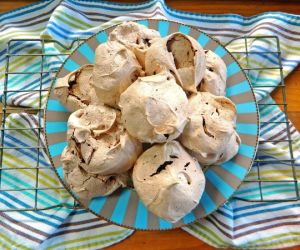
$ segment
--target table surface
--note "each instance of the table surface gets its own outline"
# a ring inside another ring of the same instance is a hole
[[[187,0],[183,1],[177,0],[168,0],[164,1],[172,8],[175,8],[181,10],[205,13],[235,13],[247,16],[255,15],[256,14],[267,11],[281,11],[296,14],[300,14],[300,2],[294,1],[266,1],[254,0],[232,1],[225,0],[211,1],[197,1]],[[135,250],[133,249],[170,250],[183,249],[190,250],[195,249],[208,250],[215,249],[185,232],[179,229],[175,230],[167,231],[138,231],[126,240],[109,248],[110,249]],[[286,78],[285,82],[287,86],[286,91],[288,104],[288,115],[298,130],[300,129],[300,67],[298,67]],[[32,0],[1,0],[0,7],[0,13],[4,12],[33,3],[38,1]],[[280,102],[281,93],[278,88],[272,95],[277,102]],[[119,0],[118,2],[140,2],[138,1],[125,1]],[[293,250],[300,249],[300,247],[287,248]]]

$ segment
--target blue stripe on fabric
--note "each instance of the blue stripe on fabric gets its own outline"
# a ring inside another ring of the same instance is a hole
[[[205,47],[205,46],[208,42],[210,39],[210,38],[203,33],[201,33],[197,39],[198,43],[203,47]]]
[[[149,24],[148,20],[140,20],[136,22],[147,27],[149,26]]]
[[[172,228],[172,223],[169,222],[161,218],[159,220],[159,226],[161,230],[168,229]]]
[[[208,192],[204,191],[201,198],[200,203],[204,209],[207,214],[211,212],[216,209],[216,205],[212,199],[207,193]]]
[[[23,86],[20,86],[20,81],[20,80],[16,82],[16,85],[19,85],[18,88],[18,90],[28,90],[28,93],[32,91],[29,90],[38,89],[39,89],[40,85],[40,79],[37,79]],[[50,80],[50,75],[46,74],[47,75],[43,75],[42,78],[43,88],[46,88],[44,87],[49,86]],[[13,93],[8,93],[7,95],[8,99],[9,97],[17,95],[17,93],[11,92]],[[13,89],[11,85],[12,81],[10,81],[9,86],[10,90],[12,90]],[[21,81],[25,81],[27,79],[22,79]],[[27,80],[29,78],[28,76]]]
[[[216,210],[216,213],[221,214],[223,216],[232,220],[233,219],[233,215],[225,212],[226,211],[224,211],[220,209]],[[229,211],[227,211],[231,213],[233,212]]]
[[[53,144],[49,146],[49,151],[52,157],[54,157],[60,155],[61,155],[61,154],[63,150],[67,145],[67,142],[62,142],[54,144]]]
[[[190,31],[190,27],[185,25],[180,25],[179,28],[179,32],[184,33],[182,34],[188,35]]]
[[[64,69],[65,69],[71,72],[76,70],[81,66],[78,64],[70,58],[69,57],[64,65],[63,64]]]
[[[85,43],[81,45],[78,49],[78,50],[84,57],[88,59],[88,60],[92,65],[94,62],[95,55],[94,51],[91,48],[87,43]]]
[[[93,4],[93,8],[96,9],[101,9],[111,11],[115,11],[124,12],[121,14],[128,12],[136,11],[138,10],[142,10],[150,7],[156,4],[157,1],[150,1],[145,3],[137,4],[125,4],[111,3],[103,1],[104,2],[94,1]],[[67,0],[72,3],[76,6],[81,6],[89,8],[91,8],[91,7],[90,3],[86,4],[85,5],[84,1],[80,2],[79,1]],[[125,11],[124,8],[124,7],[127,7]],[[116,7],[114,6],[119,6],[121,7]],[[141,8],[140,6],[141,4]]]
[[[27,204],[26,203],[5,191],[0,192],[7,198],[17,203],[25,208],[31,208],[33,207]],[[64,218],[59,217],[55,215],[49,215],[46,213],[42,211],[36,211],[37,214],[42,216],[46,216],[54,219],[60,222],[63,222],[64,220]],[[15,206],[10,203],[9,202],[9,207],[12,208],[16,208],[16,206]],[[48,225],[51,225],[56,226],[56,224],[52,223]],[[38,219],[38,217],[32,216],[31,218],[33,217],[37,219]],[[29,214],[26,213],[29,218]]]
[[[3,20],[7,21],[12,18],[15,19],[17,17],[22,16],[26,14],[31,14],[39,10],[44,9],[49,6],[49,1],[41,1],[43,2],[32,4],[33,5],[37,5],[44,4],[35,8],[31,7],[31,5],[28,6],[28,7],[24,7],[26,8],[26,10],[16,10],[20,12],[18,13],[15,12],[17,11],[11,11],[7,13],[4,13],[0,14],[0,22],[4,21]],[[27,11],[27,9],[29,7],[31,8],[29,9]]]
[[[282,194],[285,193],[291,193],[294,195],[291,197],[291,194],[289,194],[290,197],[288,198],[294,198],[292,199],[296,198],[295,195],[295,187],[287,189],[278,189],[271,191],[266,191],[264,188],[266,187],[263,187],[263,189],[262,194],[265,199],[267,199],[267,196],[274,195]],[[255,199],[259,201],[261,198],[260,190],[258,188],[255,192],[255,190],[252,191],[257,193],[253,194],[243,195],[243,198],[246,199]]]
[[[99,214],[101,211],[103,207],[107,200],[107,196],[103,196],[105,197],[99,197],[93,198],[90,204],[89,205],[89,209],[90,209],[94,212]]]
[[[44,223],[52,227],[56,228],[58,227],[60,223],[56,223],[58,224],[52,222],[47,219],[34,216],[28,212],[20,211],[21,214],[31,219],[32,220],[41,221],[42,219],[43,223]],[[8,207],[12,209],[16,209],[21,208],[16,206],[15,206],[10,203],[12,202],[9,202],[1,198],[0,197],[0,202]],[[7,196],[7,192],[3,191],[1,191],[2,195],[3,195]],[[33,208],[29,206],[24,207],[29,209],[31,208]],[[16,203],[18,203],[17,201]],[[61,222],[63,222],[62,220]]]
[[[255,209],[262,207],[266,207],[280,204],[280,202],[264,202],[255,204],[247,205],[249,204],[241,206],[237,208],[235,207],[233,207],[233,213],[235,213],[241,211],[253,209],[257,210]]]
[[[284,113],[280,113],[276,115],[275,115],[268,119],[268,124],[267,122],[265,123],[261,123],[260,126],[261,130],[260,131],[261,133],[265,131],[267,132],[271,130],[272,129],[269,129],[270,127],[274,128],[279,125],[277,124],[273,124],[269,122],[280,122],[285,120],[285,116]]]
[[[227,78],[228,78],[237,73],[241,71],[241,69],[239,65],[235,62],[233,62],[227,66]]]
[[[33,76],[30,74],[26,74],[28,75],[17,75],[10,78],[8,84],[10,89],[11,88],[15,86],[20,87],[17,85],[20,85],[20,81],[24,82],[26,80],[31,78]],[[34,63],[36,64],[32,64],[24,69],[23,68],[23,72],[30,72],[30,70],[35,71],[41,70],[40,69],[40,63]],[[20,89],[19,87],[18,89]]]
[[[205,18],[200,14],[190,12],[180,11],[173,9],[169,9],[163,1],[157,0],[159,1],[150,1],[140,7],[133,8],[133,6],[140,6],[140,4],[136,5],[128,4],[118,8],[111,6],[117,6],[122,4],[109,3],[104,6],[99,2],[93,2],[98,4],[93,4],[93,8],[101,9],[105,9],[113,11],[119,11],[125,13],[129,10],[128,9],[124,10],[124,7],[128,7],[131,11],[136,10],[142,10],[150,7],[154,5],[158,2],[160,2],[163,9],[168,14],[175,17],[187,20],[192,20],[200,22],[216,23],[226,23],[230,22],[239,24],[245,26],[251,25],[256,22],[265,18],[266,13],[252,17],[246,17],[236,14],[205,14]],[[287,18],[295,20],[295,15],[285,13],[277,12],[268,12],[267,14],[269,18],[274,18],[283,22],[288,23],[299,26],[299,23],[284,19],[282,18]],[[80,5],[89,8],[90,4],[81,3],[77,1],[69,0],[71,2],[75,5]],[[218,20],[207,19],[207,17],[222,18]],[[240,19],[241,21],[236,20]],[[229,20],[229,18],[233,18]]]
[[[32,145],[29,145],[24,143],[15,137],[10,136],[9,134],[5,134],[5,138],[4,145],[8,147],[20,147],[20,145],[26,147],[32,147]],[[15,150],[30,158],[34,160],[37,160],[37,157],[34,156],[37,155],[37,150],[34,148],[24,149],[20,148],[16,148],[13,150]],[[40,163],[44,166],[49,166],[49,164],[45,159],[41,151],[39,152],[40,158]],[[16,145],[8,142],[6,139],[9,139],[15,143],[16,143]],[[34,153],[34,155],[30,153],[30,152]]]
[[[247,170],[238,164],[232,161],[228,161],[221,164],[220,167],[224,169],[241,180],[244,179],[245,175],[247,174]]]
[[[163,37],[164,37],[168,35],[169,27],[169,22],[167,21],[158,21],[158,30],[162,38]]]
[[[137,207],[135,223],[135,227],[139,229],[147,229],[148,227],[148,221],[147,223],[148,217],[148,212],[146,208],[143,203],[139,200],[138,207]]]
[[[56,28],[49,26],[46,28],[52,33],[63,39],[67,41],[73,41],[79,37],[81,36],[85,36],[88,37],[94,34],[95,33],[89,32],[80,32],[85,34],[76,33],[67,35],[66,35],[63,33],[59,32]]]
[[[257,135],[257,128],[258,128],[257,124],[238,123],[237,124],[237,130],[238,134],[255,135]]]
[[[245,156],[249,158],[252,158],[255,150],[256,149],[252,146],[250,146],[245,144],[241,144],[239,148],[239,149],[238,153]]]
[[[196,220],[196,219],[195,215],[191,212],[189,213],[185,216],[184,215],[183,222],[186,224],[188,224]]]
[[[57,23],[52,21],[48,21],[48,29],[50,28],[55,29],[56,33],[59,34],[60,34],[65,37],[73,37],[75,39],[77,35],[77,37],[86,36],[90,36],[94,34],[95,33],[83,30],[79,30],[73,31],[69,29],[66,29],[61,26]]]
[[[107,33],[103,31],[101,32],[100,33],[96,35],[96,40],[101,44],[107,41],[108,37]]]
[[[222,47],[224,46],[219,45],[218,46],[214,51],[214,53],[218,55],[218,56],[222,58],[223,57],[227,54],[227,51]]]
[[[233,86],[227,87],[226,90],[226,95],[227,97],[231,97],[239,94],[245,93],[251,90],[250,86],[248,82],[248,81],[244,80],[246,81],[243,81]]]
[[[268,133],[278,126],[278,124],[273,124],[272,126],[268,126],[269,124],[265,126],[265,128],[260,130],[260,136],[262,136],[266,134],[267,133]],[[277,120],[277,122],[284,122],[286,121],[284,117],[282,118]]]
[[[282,113],[280,113],[276,115],[274,114],[272,117],[266,120],[264,118],[264,123],[261,123],[260,126],[261,130],[267,129],[268,131],[268,127],[271,125],[275,125],[269,122],[276,122],[274,121],[278,122],[281,121],[285,119],[285,115]],[[265,116],[266,116],[272,113],[267,113],[269,114],[265,114]],[[274,124],[277,126],[278,126],[278,124]],[[274,110],[272,111],[275,113]]]
[[[69,112],[58,100],[52,99],[50,99],[48,100],[47,111],[65,112]]]
[[[33,185],[29,185],[28,182],[22,180],[14,175],[8,174],[9,171],[6,171],[1,174],[3,175],[2,182],[11,187],[15,189],[19,189],[21,184],[23,186],[26,188],[32,188],[35,186]],[[49,195],[50,194],[39,189],[39,195],[40,193],[39,200],[40,198],[39,203],[40,203],[47,206],[51,206],[60,202],[60,200],[58,199],[53,198],[53,196]],[[22,193],[28,197],[32,199],[35,199],[35,194],[34,194],[28,190],[24,190]],[[47,201],[43,200],[45,199],[49,200]]]
[[[269,50],[264,47],[257,45],[252,45],[250,51],[251,52],[257,52],[257,55],[266,58],[271,62],[275,64],[278,64],[278,56],[277,52]],[[298,61],[296,60],[289,59],[285,58],[281,58],[281,61],[289,63],[287,62],[298,64]],[[272,52],[274,53],[265,54],[261,54],[261,52]],[[257,51],[252,51],[256,48],[260,49]],[[269,57],[274,57],[272,58],[277,59],[276,61]],[[286,65],[285,63],[284,65]]]
[[[69,214],[72,215],[76,215],[89,214],[90,212],[86,210],[74,210]]]
[[[294,203],[296,204],[289,205],[285,205],[280,207],[270,208],[269,209],[265,208],[260,210],[255,209],[255,211],[248,212],[240,214],[236,214],[235,217],[236,219],[248,216],[257,215],[264,213],[275,212],[292,208],[296,208],[300,207],[300,204]],[[249,209],[257,208],[256,206],[250,206],[250,207],[246,209]]]
[[[166,12],[168,14],[176,18],[182,19],[184,20],[200,22],[207,23],[215,23],[213,24],[219,23],[223,24],[226,23],[237,24],[243,26],[249,26],[257,22],[266,18],[266,12],[261,15],[258,15],[254,17],[256,18],[251,17],[247,17],[236,14],[205,14],[205,16],[204,16],[200,14],[170,9],[166,6],[163,4],[163,8]],[[299,23],[288,20],[282,18],[280,17],[285,17],[286,13],[285,13],[268,12],[268,18],[273,18],[280,21],[291,24],[299,26]],[[295,16],[288,17],[290,20],[291,18],[295,19]],[[209,19],[206,17],[212,17],[215,19]],[[240,21],[236,20],[238,19],[242,20]],[[216,18],[221,18],[217,20],[216,19]],[[228,21],[229,18],[233,18],[229,20]]]
[[[67,121],[61,122],[57,122],[47,121],[46,126],[46,130],[47,134],[51,134],[55,133],[66,132],[67,130]]]
[[[121,193],[118,200],[116,205],[113,211],[112,215],[110,219],[111,221],[120,224],[122,224],[123,221],[126,213],[129,201],[131,194],[132,191],[129,189],[124,189]]]
[[[61,179],[64,180],[64,174],[63,167],[62,166],[58,166],[57,168],[56,166],[56,170]]]
[[[274,105],[269,105],[271,106],[265,105],[261,105],[257,107],[259,107],[260,116],[266,116],[276,110],[277,110],[276,106]]]
[[[258,86],[262,83],[267,83],[269,82],[274,83],[274,87],[276,87],[276,84],[277,86],[279,80],[277,79],[270,79],[274,76],[270,76],[270,77],[271,78],[267,78],[261,76],[254,78],[254,76],[250,74],[248,74],[249,77],[253,83],[255,83],[254,85]]]
[[[210,169],[205,172],[205,176],[218,191],[226,198],[228,198],[233,194],[234,190],[231,186],[227,183],[219,176]]]
[[[240,114],[250,113],[254,113],[258,110],[256,110],[256,106],[254,102],[245,102],[247,103],[242,103],[236,104],[237,113]]]
[[[19,41],[21,42],[14,42],[10,47],[10,53],[12,54],[16,54],[21,51],[28,50],[33,47],[37,47],[37,49],[41,49],[40,48],[38,48],[42,46],[37,46],[37,44],[35,43],[26,44],[24,45],[24,41]],[[0,57],[1,57],[7,53],[6,49],[0,52]],[[6,58],[1,58],[1,60],[3,60]],[[18,49],[17,47],[20,45],[20,46]],[[23,44],[24,46],[22,46]]]
[[[21,153],[25,156],[29,158],[31,159],[29,160],[33,160],[37,161],[37,157],[32,154],[28,153],[30,152],[30,149],[24,149],[17,148],[13,149],[16,150],[16,151]],[[43,166],[49,167],[49,163],[43,160],[44,158],[42,153],[40,151],[40,164]],[[5,146],[8,147],[19,147],[19,145],[15,145],[11,143],[5,142]],[[37,151],[36,149],[33,150]],[[35,153],[37,153],[36,151]]]
[[[293,183],[289,184],[281,184],[267,185],[269,186],[265,185],[263,187],[264,191],[266,189],[275,189],[277,190],[281,188],[294,187],[295,187],[295,184]],[[236,195],[240,195],[248,193],[259,192],[260,192],[260,188],[258,187],[245,188],[245,186],[243,186],[241,191],[240,189],[234,194]]]

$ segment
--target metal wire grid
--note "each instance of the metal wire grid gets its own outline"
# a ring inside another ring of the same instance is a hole
[[[246,36],[231,40],[226,46],[229,46],[237,40],[243,40],[245,47],[245,51],[239,51],[237,52],[231,51],[232,54],[236,56],[240,54],[245,54],[246,64],[243,68],[249,77],[250,71],[259,71],[260,73],[267,70],[278,70],[280,75],[280,81],[278,85],[271,86],[269,85],[252,85],[254,89],[260,89],[274,87],[280,87],[281,103],[271,104],[258,103],[259,108],[263,108],[263,106],[276,105],[280,105],[284,113],[284,121],[260,121],[260,124],[284,124],[287,132],[287,139],[282,139],[272,140],[272,139],[261,141],[259,139],[259,144],[271,142],[273,143],[286,142],[288,145],[289,155],[288,159],[272,160],[267,160],[259,158],[259,153],[257,153],[253,166],[255,166],[257,170],[257,178],[247,179],[243,181],[246,183],[258,185],[260,198],[248,199],[235,197],[235,199],[258,202],[259,201],[280,202],[295,201],[300,200],[298,181],[295,166],[295,159],[293,154],[293,150],[291,133],[287,110],[286,87],[284,82],[280,42],[277,36]],[[261,177],[261,164],[266,163],[270,164],[279,162],[283,162],[289,165],[292,174],[292,178],[286,177],[275,180],[271,178]],[[293,188],[294,189],[289,191],[294,194],[285,198],[265,198],[264,195],[263,188],[264,184],[270,184],[268,183],[285,184],[292,184]],[[271,55],[277,58],[276,64],[269,67],[251,66],[251,55],[259,54],[264,55]],[[249,43],[253,43],[255,41],[263,41],[266,40],[275,43],[275,50],[263,51],[248,51]]]
[[[48,89],[43,87],[43,83],[42,79],[44,74],[55,73],[57,71],[48,71],[44,69],[44,62],[46,57],[68,56],[76,46],[80,44],[85,39],[76,39],[68,48],[57,41],[49,39],[11,39],[7,45],[5,75],[4,88],[2,102],[3,106],[1,114],[2,116],[2,125],[0,129],[1,136],[0,141],[0,193],[7,192],[13,195],[17,192],[30,191],[34,191],[34,203],[30,207],[22,208],[10,208],[0,209],[1,212],[16,211],[34,211],[45,210],[57,207],[65,207],[75,209],[80,207],[75,200],[71,203],[63,203],[53,206],[39,207],[38,197],[39,191],[50,190],[59,190],[64,189],[63,185],[44,188],[39,186],[39,172],[43,169],[49,169],[49,167],[43,167],[40,163],[40,153],[42,150],[46,152],[45,144],[41,143],[42,134],[44,129],[42,119],[45,111],[43,106],[42,99],[43,94],[45,95]],[[260,164],[265,161],[256,157],[254,163],[257,168],[257,178],[244,181],[248,183],[253,183],[259,187],[260,195],[260,199],[241,199],[247,201],[295,201],[300,199],[299,195],[298,182],[295,167],[295,160],[293,156],[292,142],[287,112],[287,105],[284,81],[283,76],[281,58],[280,46],[278,38],[274,36],[252,37],[249,36],[235,39],[229,42],[227,46],[238,39],[243,39],[245,43],[245,51],[233,52],[231,54],[245,54],[247,61],[246,73],[250,71],[259,71],[272,69],[276,69],[280,70],[281,82],[277,86],[281,88],[281,93],[283,102],[277,105],[282,105],[285,116],[284,121],[276,122],[268,122],[271,123],[281,123],[286,125],[288,136],[288,140],[271,140],[267,142],[272,142],[287,141],[290,155],[290,159],[285,159],[282,161],[290,163],[293,175],[293,179],[271,180],[261,179],[260,172]],[[37,92],[39,100],[38,108],[23,108],[21,112],[25,112],[38,115],[38,126],[29,128],[6,128],[6,120],[8,115],[20,110],[20,108],[12,107],[7,104],[8,93],[20,93],[23,92]],[[258,53],[248,51],[248,39],[275,39],[277,50],[270,52],[259,52],[269,54],[270,53],[276,55],[278,59],[278,65],[266,68],[258,67],[250,67],[249,58],[252,53]],[[2,178],[2,173],[4,170],[9,171],[14,170],[19,171],[22,169],[28,169],[35,170],[35,187],[31,188],[10,188],[8,189],[2,188],[1,182]],[[12,149],[34,149],[37,155],[37,159],[34,166],[30,167],[3,167],[3,157],[5,150],[10,150]],[[37,145],[29,147],[9,147],[4,144],[5,133],[9,130],[37,131]],[[288,199],[275,199],[269,200],[263,198],[263,184],[268,182],[281,183],[289,182],[294,183],[295,193],[295,197]],[[20,90],[8,89],[9,75],[17,75],[15,74],[26,75],[30,75],[39,74],[39,88],[36,90]],[[13,56],[36,57],[41,57],[41,71],[21,72],[10,70],[10,58]],[[12,43],[17,43],[33,42],[39,43],[40,53],[23,53],[23,54],[11,52]],[[53,43],[65,49],[66,53],[62,53],[44,54],[44,48],[46,43]],[[267,86],[260,85],[253,88],[258,88],[271,87]],[[271,105],[269,104],[258,104],[261,105]],[[267,121],[260,123],[268,123]],[[268,160],[269,164],[272,161]]]
[[[73,198],[73,201],[50,206],[39,206],[39,192],[42,191],[44,192],[49,191],[66,190],[62,185],[47,187],[39,187],[39,181],[40,171],[47,170],[54,171],[52,168],[41,166],[40,162],[41,152],[47,152],[45,144],[42,141],[44,127],[43,118],[45,110],[42,101],[42,97],[46,95],[48,91],[48,87],[45,87],[42,79],[45,74],[55,74],[57,71],[51,71],[44,66],[45,61],[45,57],[69,56],[74,47],[77,47],[84,39],[77,39],[68,47],[63,46],[61,43],[50,39],[12,39],[7,43],[5,72],[4,87],[2,101],[2,105],[3,105],[1,114],[2,120],[0,131],[1,135],[0,142],[0,193],[7,193],[13,196],[18,195],[18,192],[34,192],[34,202],[25,208],[10,208],[0,209],[1,212],[16,211],[36,211],[45,210],[58,207],[64,207],[73,209],[79,208],[78,204]],[[3,171],[21,171],[23,170],[28,170],[35,171],[35,183],[34,187],[26,187],[4,188],[2,184]],[[10,150],[35,150],[36,160],[33,166],[27,167],[4,167],[3,158],[5,152]],[[5,145],[5,133],[10,130],[21,131],[32,131],[35,135],[36,145],[21,147],[11,147]],[[39,85],[38,89],[32,90],[27,90],[9,89],[8,83],[10,75],[26,75],[30,76],[39,75]],[[11,128],[7,127],[7,116],[12,113],[21,112],[19,111],[37,115],[37,126],[25,128],[21,127],[15,128]],[[13,107],[8,105],[8,93],[12,94],[17,93],[33,93],[38,94],[38,107],[34,108],[27,108]],[[13,57],[40,58],[40,70],[36,71],[18,71],[10,69],[10,59]],[[34,41],[37,53],[16,53],[11,51],[15,44],[20,43],[25,43]],[[44,54],[46,43],[54,43],[64,48],[67,52],[65,53]]]

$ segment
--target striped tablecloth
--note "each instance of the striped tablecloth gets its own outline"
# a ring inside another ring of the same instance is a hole
[[[286,77],[300,62],[300,16],[282,13],[266,13],[248,18],[233,14],[215,15],[188,13],[171,9],[161,0],[132,5],[116,4],[95,1],[69,0],[63,1],[55,0],[53,1],[43,1],[36,4],[0,15],[0,93],[3,94],[6,44],[10,38],[35,38],[54,39],[66,46],[70,46],[74,39],[87,37],[104,28],[125,20],[152,18],[160,18],[172,20],[192,25],[213,36],[224,44],[237,37],[242,36],[276,35],[280,39],[282,54],[283,72]],[[280,248],[300,243],[300,202],[252,203],[232,199],[212,215],[182,229],[215,247],[230,247],[253,249]],[[83,210],[74,211],[64,208],[57,208],[43,211],[0,213],[0,249],[98,249],[116,243],[132,234],[131,230],[112,225],[104,221],[100,221],[93,215]],[[279,160],[274,163],[267,162],[260,166],[260,177],[276,180],[293,178],[291,167],[281,160],[290,158],[287,144],[280,142],[274,143],[268,142],[259,144],[258,156],[262,159]],[[8,168],[33,166],[39,157],[44,168],[39,171],[39,186],[52,187],[59,185],[59,181],[51,169],[46,154],[42,151],[38,156],[35,150],[27,149],[13,149],[4,151],[3,166]],[[277,70],[268,70],[249,74],[253,86],[264,85],[270,86],[255,92],[257,99],[262,103],[274,103],[269,94],[279,82],[280,76]],[[35,173],[29,170],[21,169],[20,170],[2,171],[2,188],[32,188],[35,184]],[[10,192],[0,192],[0,208],[27,208],[34,202],[34,194],[28,190],[14,195]],[[31,146],[39,135],[34,131],[7,130],[4,139],[4,145],[10,147]],[[294,197],[294,185],[286,183],[271,183],[263,185],[263,198]],[[11,75],[8,82],[9,89],[28,90],[38,90],[40,84],[38,76]],[[64,202],[71,202],[71,198],[65,190],[56,191],[44,190],[39,193],[38,203],[42,206],[49,206]],[[33,92],[7,93],[8,104],[29,107],[38,107],[39,101],[38,95]],[[41,61],[35,57],[11,57],[10,71],[40,71]],[[278,124],[261,124],[260,141],[280,139],[287,139],[286,125]],[[21,113],[9,115],[5,126],[9,128],[32,127],[38,124],[38,116]],[[284,115],[275,104],[260,109],[260,121],[283,121]],[[243,184],[234,196],[254,199],[260,196],[258,185]],[[250,60],[251,65],[259,67],[274,65],[276,59],[274,55],[253,54]],[[296,166],[296,173],[300,179],[299,167],[300,161],[300,136],[294,127],[290,122]],[[12,52],[33,53],[41,49],[36,42],[19,42],[12,45]],[[274,50],[275,42],[261,41],[249,41],[250,51],[266,52]],[[66,57],[49,57],[43,65],[44,69],[57,70]],[[49,43],[43,48],[45,53],[63,52],[62,47]],[[229,50],[244,51],[245,44],[238,40],[230,44]],[[43,79],[43,87],[48,87],[51,81],[52,74],[44,74]],[[258,168],[254,165],[247,179],[254,179],[257,175]],[[238,58],[242,65],[245,61],[245,56],[241,54]]]

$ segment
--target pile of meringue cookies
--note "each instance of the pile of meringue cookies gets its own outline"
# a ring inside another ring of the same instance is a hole
[[[96,48],[94,65],[86,65],[58,80],[54,92],[57,97],[72,113],[68,120],[67,145],[61,156],[66,182],[81,200],[90,200],[95,197],[108,195],[121,187],[134,188],[144,204],[151,212],[164,219],[174,223],[182,218],[197,206],[205,187],[205,177],[202,169],[211,165],[216,165],[231,159],[238,151],[240,139],[235,130],[237,113],[234,103],[225,97],[227,67],[222,59],[212,51],[205,51],[196,40],[189,36],[179,33],[174,33],[164,38],[156,31],[134,22],[125,22],[114,29],[110,34],[107,42],[101,44]]]

